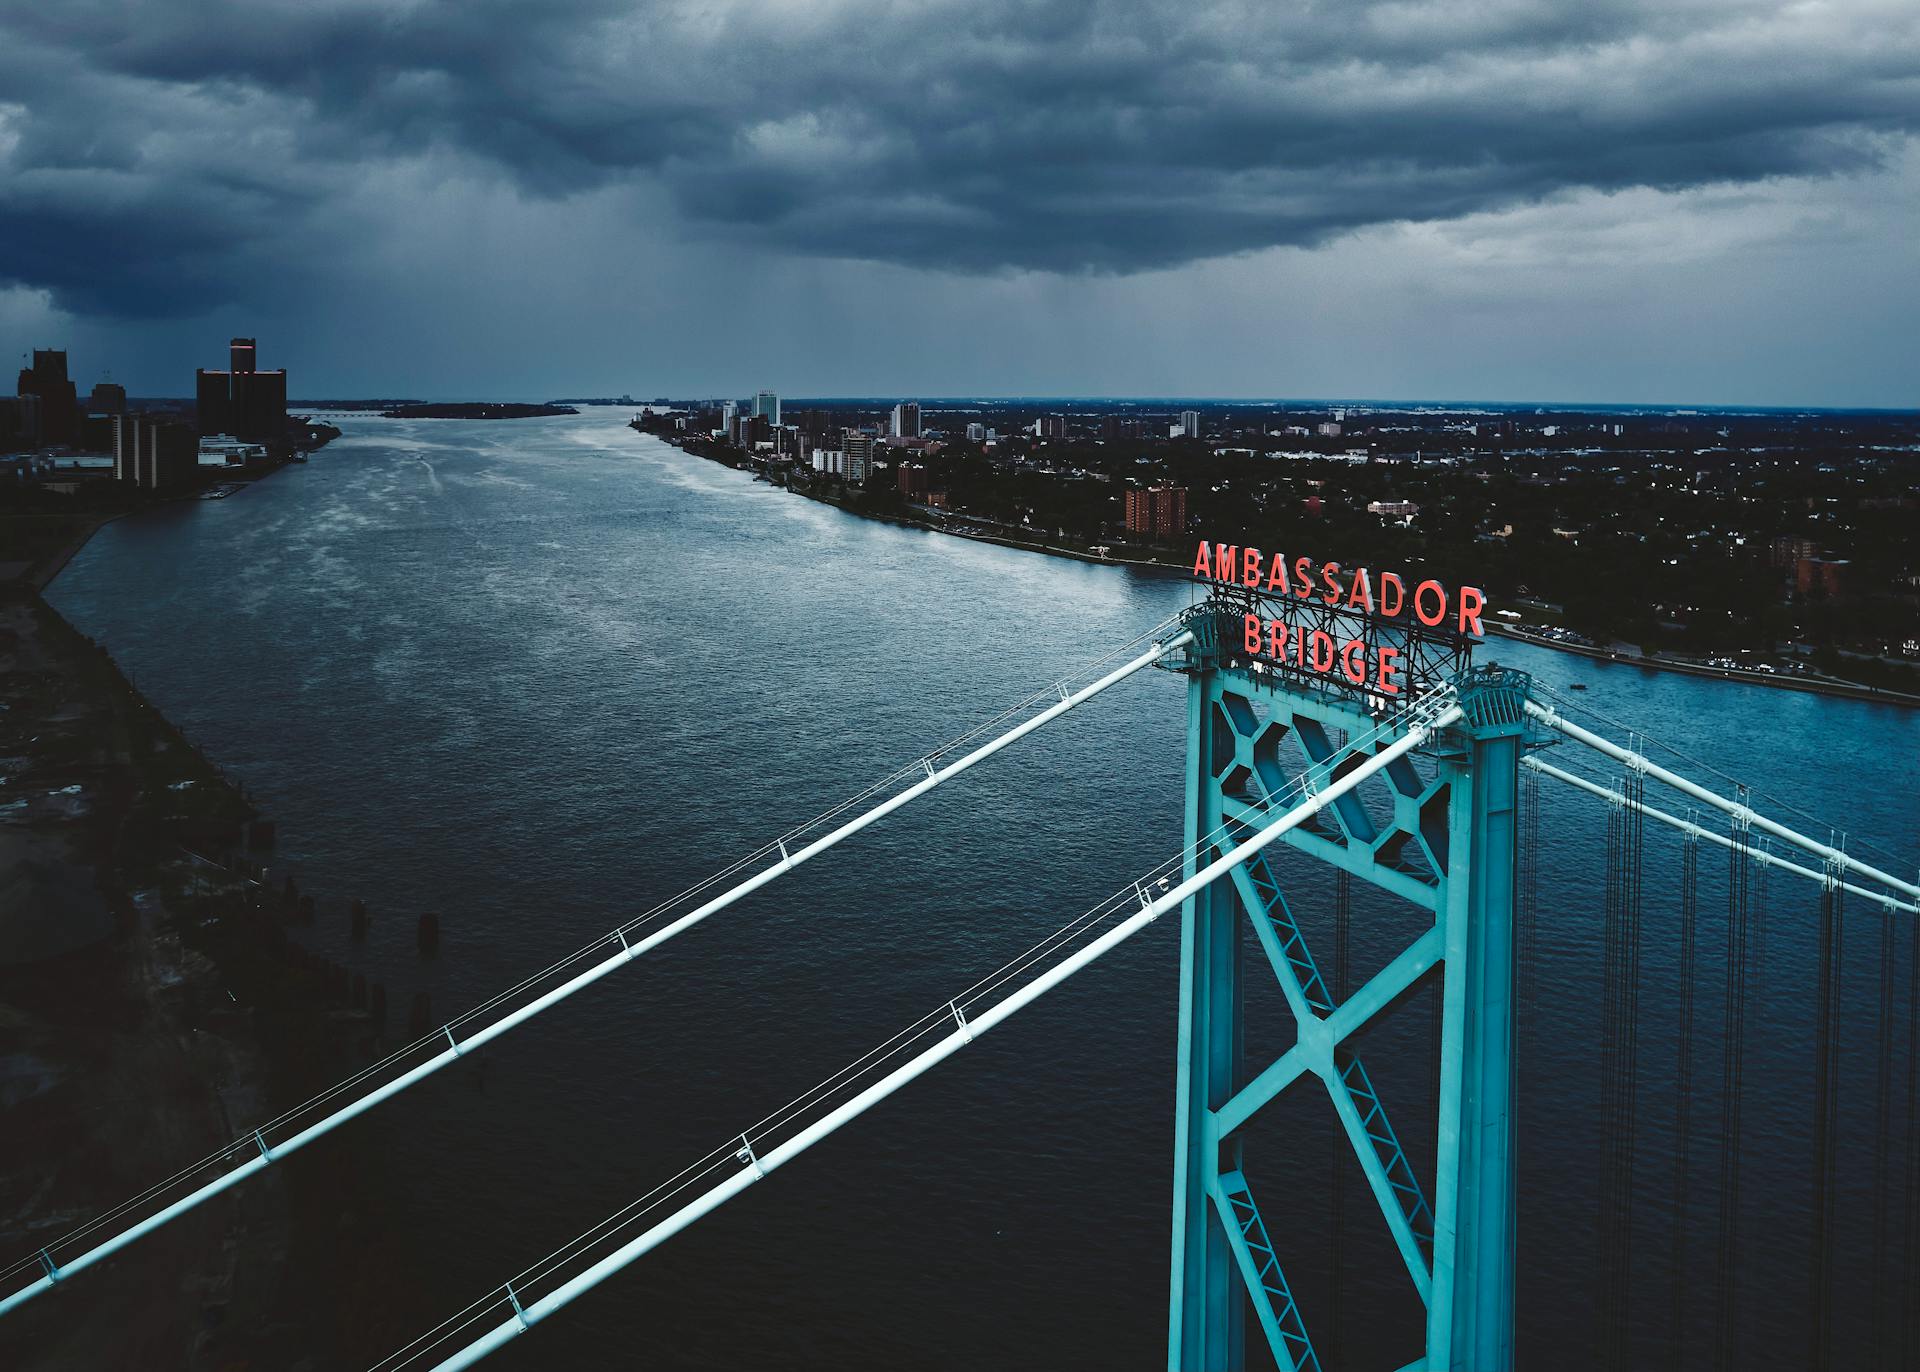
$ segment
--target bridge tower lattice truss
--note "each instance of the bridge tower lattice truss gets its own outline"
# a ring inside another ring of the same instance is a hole
[[[1297,851],[1420,908],[1422,931],[1344,999],[1331,992],[1264,852],[1183,905],[1168,1367],[1176,1372],[1231,1372],[1242,1367],[1249,1305],[1282,1372],[1321,1372],[1320,1358],[1283,1272],[1287,1244],[1262,1221],[1255,1185],[1303,1175],[1280,1159],[1243,1156],[1241,1128],[1287,1087],[1315,1078],[1326,1091],[1425,1313],[1424,1347],[1408,1368],[1509,1372],[1513,1364],[1515,1217],[1514,901],[1527,677],[1491,668],[1460,680],[1465,720],[1430,746],[1430,769],[1399,758],[1369,801],[1364,784],[1282,839]],[[1390,742],[1364,700],[1291,679],[1219,648],[1226,635],[1202,634],[1181,669],[1189,676],[1185,826],[1190,869],[1215,855],[1193,851],[1202,836],[1218,833],[1220,852],[1272,820],[1267,802],[1298,782],[1317,790]],[[1415,1170],[1355,1043],[1356,1035],[1432,974],[1442,980],[1441,1069],[1432,1195]],[[1246,918],[1296,1024],[1295,1043],[1273,1061],[1246,1061],[1243,1037],[1240,918]]]

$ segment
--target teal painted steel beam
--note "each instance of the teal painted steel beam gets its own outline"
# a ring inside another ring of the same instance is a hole
[[[1175,1158],[1168,1366],[1188,1372],[1236,1372],[1244,1366],[1245,1289],[1236,1279],[1232,1244],[1211,1200],[1220,1172],[1220,1140],[1212,1114],[1239,1085],[1242,1034],[1237,904],[1227,883],[1214,883],[1195,892],[1184,904],[1182,914],[1179,1034],[1176,1094]],[[1187,875],[1206,859],[1203,840],[1221,829],[1219,773],[1232,758],[1230,739],[1223,759],[1213,717],[1221,693],[1214,673],[1195,673],[1188,689],[1188,758],[1184,831]]]
[[[1322,1016],[1336,1007],[1264,855],[1233,871],[1234,884],[1295,1018],[1300,1047],[1310,1070],[1321,1077],[1417,1290],[1426,1298],[1433,1230],[1431,1209],[1363,1064],[1355,1054],[1341,1054]]]
[[[1334,1045],[1386,1008],[1440,961],[1442,945],[1441,929],[1436,927],[1427,931],[1337,1008],[1325,1022]],[[1307,1053],[1297,1045],[1248,1081],[1216,1114],[1216,1130],[1221,1137],[1232,1133],[1309,1069]]]
[[[1320,1363],[1266,1227],[1244,1175],[1237,1171],[1221,1175],[1213,1192],[1217,1212],[1226,1229],[1245,1286],[1280,1372],[1322,1372]]]
[[[1422,774],[1403,753],[1388,768],[1367,768],[1388,784],[1394,814],[1385,825],[1383,795],[1369,805],[1353,790],[1331,807],[1346,839],[1299,828],[1284,836],[1295,851],[1354,873],[1433,912],[1434,921],[1349,999],[1335,1006],[1267,858],[1234,872],[1234,886],[1296,1022],[1297,1042],[1211,1111],[1212,1157],[1227,1171],[1240,1167],[1239,1129],[1302,1075],[1321,1078],[1409,1277],[1427,1309],[1422,1365],[1432,1372],[1511,1372],[1514,1252],[1513,1121],[1513,891],[1517,854],[1518,759],[1525,740],[1527,676],[1493,669],[1461,678],[1459,724],[1433,741],[1438,774]],[[1269,794],[1328,786],[1367,763],[1371,728],[1278,685],[1232,672],[1196,674],[1197,709],[1190,703],[1189,799],[1203,817],[1211,800],[1237,829],[1258,831],[1268,808],[1241,794],[1251,774]],[[1435,968],[1442,976],[1442,1073],[1437,1165],[1431,1201],[1360,1058],[1341,1047],[1346,1038],[1386,1012]],[[1433,870],[1433,881],[1388,863],[1386,853],[1410,842]],[[1306,766],[1292,777],[1281,764],[1276,740],[1289,730],[1300,740]],[[1219,709],[1213,703],[1224,690],[1246,697]],[[1251,701],[1266,701],[1272,717],[1260,721]],[[1191,1014],[1198,998],[1183,997],[1183,1028]]]
[[[1387,867],[1375,861],[1371,849],[1363,846],[1339,843],[1307,830],[1295,829],[1283,838],[1287,844],[1305,855],[1347,871],[1397,897],[1431,911],[1438,908],[1440,897],[1436,886],[1409,873]],[[1264,805],[1228,797],[1223,799],[1223,812],[1227,818],[1256,828],[1271,818],[1271,811]]]
[[[1435,1233],[1432,1288],[1428,1304],[1427,1361],[1433,1372],[1510,1372],[1512,1367],[1516,1241],[1515,1200],[1515,1056],[1513,911],[1517,850],[1518,767],[1526,725],[1504,722],[1468,729],[1465,753],[1444,764],[1452,773],[1449,847],[1469,860],[1452,864],[1440,921],[1446,937],[1443,990],[1440,1103],[1434,1203]]]

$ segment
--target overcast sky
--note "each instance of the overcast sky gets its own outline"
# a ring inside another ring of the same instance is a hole
[[[262,365],[289,367],[294,396],[786,393],[1296,396],[1811,405],[1920,406],[1920,4],[1913,0],[1130,0],[697,0],[653,5],[591,0],[0,0],[0,339],[13,351],[65,345],[83,389],[108,371],[138,394],[188,394],[194,365],[221,366],[230,333],[258,334]]]

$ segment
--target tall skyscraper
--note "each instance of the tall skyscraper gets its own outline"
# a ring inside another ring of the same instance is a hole
[[[730,440],[735,435],[739,410],[738,402],[733,400],[726,400],[721,407],[722,426]]]
[[[78,421],[78,402],[76,388],[68,376],[66,351],[62,350],[37,350],[33,351],[31,367],[20,371],[16,393],[21,396],[35,396],[38,400],[38,439],[48,444],[71,444],[76,440]]]
[[[1196,438],[1200,436],[1200,419],[1199,412],[1194,410],[1186,410],[1181,412],[1181,424],[1184,436],[1190,438]]]
[[[889,432],[892,437],[916,438],[921,436],[921,414],[919,405],[915,402],[902,402],[893,407],[890,418]]]
[[[780,399],[774,392],[764,390],[757,393],[754,402],[754,417],[765,417],[770,425],[780,424]]]
[[[196,406],[198,431],[204,436],[225,433],[249,442],[277,442],[283,438],[286,420],[287,375],[284,370],[258,371],[255,339],[235,338],[230,341],[230,370],[222,371],[196,370]]]

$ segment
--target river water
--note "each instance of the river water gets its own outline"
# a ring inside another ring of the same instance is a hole
[[[227,500],[175,506],[104,528],[60,576],[51,598],[279,820],[279,858],[322,903],[310,943],[386,984],[397,1013],[422,989],[445,1020],[1191,602],[1188,584],[862,521],[632,433],[617,410],[493,424],[355,419],[317,456]],[[1149,671],[358,1123],[403,1183],[384,1223],[432,1254],[390,1282],[423,1331],[952,994],[1179,847],[1184,683]],[[1166,921],[501,1354],[501,1367],[1121,1367],[1164,1361],[1178,922]],[[1597,1334],[1603,809],[1544,784],[1538,948],[1523,1040],[1520,1328],[1522,1366],[1587,1365]],[[1915,864],[1920,712],[1641,671],[1500,641],[1481,650],[1611,715]],[[1816,895],[1780,876],[1770,882],[1749,1022],[1742,1190],[1741,1367],[1807,1366]],[[1245,1165],[1327,1367],[1399,1367],[1417,1353],[1416,1303],[1355,1169],[1347,1169],[1341,1279],[1330,1272],[1333,1147],[1326,1099],[1299,1085],[1249,1135]],[[1892,1292],[1914,1289],[1904,1238],[1906,1025],[1897,1025],[1887,1191],[1875,1195],[1877,916],[1857,901],[1846,915],[1841,1167],[1842,1346],[1868,1356],[1876,1207],[1887,1207]],[[1641,1359],[1667,1348],[1671,1272],[1678,841],[1649,826],[1632,1316]],[[1704,852],[1686,1299],[1691,1353],[1702,1359],[1713,1292],[1726,861]],[[1431,1155],[1424,1001],[1368,1042],[1371,1068],[1415,1158]],[[1290,853],[1279,864],[1310,932],[1327,927],[1327,875]],[[1356,894],[1355,964],[1382,958],[1407,921]],[[343,903],[357,893],[374,905],[372,937],[351,943]],[[443,913],[440,954],[417,954],[414,916]]]

